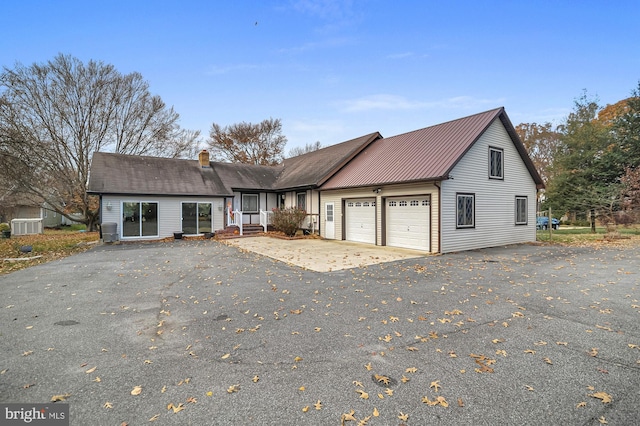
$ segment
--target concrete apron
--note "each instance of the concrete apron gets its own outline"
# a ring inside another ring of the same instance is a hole
[[[307,239],[287,240],[263,236],[225,240],[226,244],[272,258],[290,264],[318,272],[329,272],[400,260],[424,257],[432,254],[420,251],[398,248],[334,240]]]

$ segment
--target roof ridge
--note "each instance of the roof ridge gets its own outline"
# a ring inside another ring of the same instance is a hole
[[[427,129],[433,128],[456,122],[463,120],[467,120],[480,115],[487,114],[491,112],[495,112],[495,116],[499,115],[499,112],[504,112],[504,107],[499,107],[491,109],[485,111],[458,118],[424,127],[417,129],[397,134],[383,139],[389,139],[417,132],[423,131]]]

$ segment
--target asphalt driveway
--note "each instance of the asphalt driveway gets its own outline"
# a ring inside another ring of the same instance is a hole
[[[349,425],[366,419],[368,425],[494,424],[637,424],[640,401],[640,248],[557,247],[525,245],[438,256],[423,256],[328,272],[317,272],[214,241],[178,241],[169,243],[101,246],[81,254],[0,277],[0,402],[42,403],[61,395],[70,406],[71,425],[247,425]]]

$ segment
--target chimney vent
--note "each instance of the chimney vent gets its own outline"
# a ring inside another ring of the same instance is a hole
[[[199,163],[202,168],[210,168],[210,163],[208,150],[204,149],[199,153],[198,157]]]

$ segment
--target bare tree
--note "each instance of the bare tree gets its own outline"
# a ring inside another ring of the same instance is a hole
[[[317,151],[323,147],[319,140],[314,143],[308,143],[303,147],[298,146],[290,149],[288,156],[289,158],[294,157],[315,151]]]
[[[282,161],[282,153],[287,140],[285,136],[281,134],[282,127],[280,119],[269,118],[257,124],[242,122],[223,127],[215,123],[212,124],[208,141],[209,148],[213,155],[218,161],[246,163],[260,165],[275,165]]]
[[[19,187],[23,194],[39,201],[44,200],[57,212],[67,217],[72,213],[79,212],[83,213],[83,221],[91,230],[97,218],[97,202],[86,194],[91,155],[98,151],[110,151],[127,154],[177,157],[192,153],[198,142],[199,132],[181,129],[178,124],[179,115],[171,108],[167,108],[161,98],[150,94],[148,84],[139,73],[121,74],[111,65],[91,60],[86,64],[74,57],[60,54],[46,63],[27,66],[17,64],[12,70],[5,67],[0,76],[0,149],[3,154],[2,172]]]

